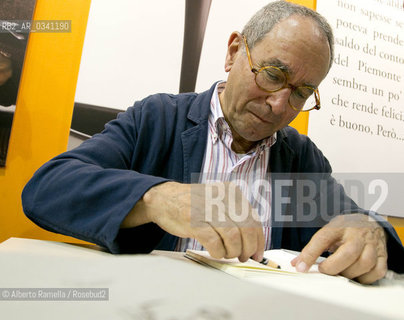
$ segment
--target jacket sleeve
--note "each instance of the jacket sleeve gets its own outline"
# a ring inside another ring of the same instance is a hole
[[[169,180],[149,174],[140,173],[135,170],[136,166],[135,152],[139,152],[139,145],[141,140],[139,127],[151,125],[142,123],[141,114],[141,106],[135,106],[120,114],[118,118],[107,124],[103,132],[86,141],[76,149],[61,154],[42,166],[34,175],[25,187],[22,194],[23,209],[27,217],[44,229],[74,237],[103,246],[114,253],[127,252],[146,252],[151,251],[165,234],[157,225],[151,224],[129,229],[120,229],[120,225],[129,212],[146,191],[155,185]],[[142,151],[149,147],[143,142]],[[145,161],[153,162],[150,158]]]

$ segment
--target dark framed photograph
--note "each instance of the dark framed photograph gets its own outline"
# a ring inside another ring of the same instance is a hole
[[[35,6],[36,0],[2,0],[0,3],[0,167],[4,167],[6,163],[7,152],[14,114],[16,107],[21,75],[23,69],[25,53],[30,32],[30,27]]]

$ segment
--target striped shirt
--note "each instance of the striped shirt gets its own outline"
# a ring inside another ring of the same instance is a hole
[[[224,88],[225,83],[223,82],[217,85],[211,99],[211,111],[208,120],[208,135],[206,148],[199,183],[209,183],[217,181],[231,181],[238,185],[250,204],[258,213],[262,222],[266,246],[265,250],[270,249],[271,229],[271,189],[268,172],[270,148],[276,141],[276,134],[268,138],[264,139],[246,154],[238,154],[233,151],[231,147],[233,140],[232,134],[229,126],[225,120],[220,103],[219,96],[219,91]],[[176,247],[176,251],[186,251],[187,249],[202,250],[204,249],[196,239],[179,239]]]

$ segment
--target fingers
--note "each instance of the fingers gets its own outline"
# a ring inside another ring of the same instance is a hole
[[[224,227],[218,228],[208,224],[206,227],[198,228],[193,237],[199,241],[208,251],[212,257],[220,259],[221,258],[233,258],[238,257],[240,261],[245,262],[251,257],[254,256],[256,260],[262,260],[265,243],[262,228],[240,228],[236,225],[233,227]]]
[[[254,253],[250,255],[254,260],[259,261],[259,262],[263,260],[265,247],[266,243],[265,244],[265,239],[263,229],[260,223],[260,227],[257,227],[257,231],[258,235],[257,240],[257,247]]]
[[[300,255],[296,258],[292,260],[292,265],[296,267],[297,271],[302,272],[307,272],[310,268],[316,261],[319,256],[341,238],[342,234],[340,228],[330,228],[324,227],[316,232],[310,241],[303,249]]]
[[[383,228],[374,221],[369,220],[365,217],[358,214],[345,218],[337,218],[321,229],[315,234],[299,256],[292,260],[292,265],[296,267],[297,271],[306,272],[316,260],[321,253],[331,248],[336,251],[319,265],[319,271],[327,274],[334,275],[340,274],[348,278],[357,280],[362,283],[371,283],[383,277],[387,271],[387,257],[386,240]],[[351,224],[353,220],[356,224]]]
[[[144,197],[145,205],[147,212],[146,216],[152,221],[171,234],[184,238],[195,238],[206,248],[214,258],[232,258],[237,257],[242,261],[246,261],[253,255],[258,261],[262,260],[265,243],[260,217],[251,206],[237,185],[233,183],[216,183],[207,185],[197,184],[188,185],[171,182],[167,182],[152,188]],[[165,214],[160,214],[163,209]]]
[[[243,245],[242,236],[239,228],[235,225],[234,227],[222,228],[213,228],[219,235],[223,244],[224,254],[222,257],[229,258],[238,257],[243,250]]]
[[[381,256],[377,258],[376,266],[370,271],[358,277],[357,278],[356,280],[361,283],[366,284],[370,284],[384,277],[387,271],[387,257],[386,257]]]
[[[238,257],[240,261],[245,262],[251,257],[254,256],[256,260],[261,261],[265,247],[265,243],[263,231],[261,225],[247,227],[242,224],[237,224],[232,222],[233,226],[219,227],[214,225],[210,225],[211,228],[220,239],[220,241],[215,237],[210,238],[206,235],[197,235],[196,237],[212,256],[219,258],[225,257],[226,258],[231,258]],[[247,225],[251,225],[251,223],[247,223]],[[206,242],[208,246],[204,245]],[[214,244],[211,242],[217,242]],[[220,247],[222,244],[223,248]]]
[[[359,258],[353,263],[342,271],[340,274],[350,279],[353,279],[358,277],[371,271],[375,266],[377,262],[377,257],[376,250],[371,246],[365,246],[365,247]]]
[[[241,253],[237,256],[241,262],[246,262],[251,256],[256,260],[261,261],[263,257],[263,253],[265,248],[265,240],[262,225],[258,214],[253,208],[249,207],[249,211],[248,218],[241,222],[237,223],[240,231],[242,243],[242,248]]]
[[[202,229],[198,232],[193,235],[193,237],[200,242],[202,246],[206,249],[213,258],[220,259],[226,256],[226,250],[225,245],[220,234],[213,228],[208,225]]]
[[[355,238],[350,241],[348,241],[343,244],[330,256],[319,265],[319,271],[326,274],[332,275],[336,275],[341,273],[346,270],[351,266],[357,266],[351,270],[352,273],[356,273],[363,269],[365,261],[367,263],[366,259],[372,253],[367,251],[367,255],[360,259],[361,263],[357,265],[357,261],[361,255],[364,250],[365,243],[357,238]],[[368,267],[367,271],[373,267],[373,266]]]
[[[242,235],[242,242],[243,246],[241,254],[238,257],[241,262],[245,262],[251,257],[259,261],[261,261],[263,257],[264,247],[265,249],[265,243],[263,234],[262,227],[258,228],[250,228],[242,230],[241,237]]]
[[[376,239],[367,243],[359,259],[351,266],[342,272],[342,276],[343,275],[351,279],[356,279],[359,283],[369,284],[380,279],[384,277],[387,271],[387,254],[386,243],[383,229],[380,228],[376,233],[372,235],[379,234],[380,237]]]
[[[262,260],[265,244],[264,236],[259,215],[251,206],[237,185],[233,183],[216,183],[206,187],[208,197],[204,204],[205,208],[202,212],[209,212],[209,219],[200,218],[205,220],[215,231],[219,236],[224,247],[225,254],[222,257],[229,258],[238,257],[240,261],[246,261],[252,256]]]

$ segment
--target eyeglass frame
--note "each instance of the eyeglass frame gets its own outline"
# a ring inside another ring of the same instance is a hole
[[[274,93],[279,91],[285,88],[291,88],[291,94],[299,87],[293,85],[288,82],[288,74],[279,68],[275,66],[265,66],[258,69],[253,65],[251,57],[250,50],[247,43],[246,36],[242,35],[245,45],[248,59],[251,70],[255,75],[255,82],[258,88],[266,92],[270,93]],[[258,84],[257,79],[258,73],[264,70],[269,68],[274,68],[280,71],[285,77],[284,85],[280,88],[275,90],[268,90],[263,88]],[[290,95],[288,101],[289,106],[295,111],[304,112],[308,112],[314,109],[319,111],[321,107],[320,101],[320,97],[318,89],[308,86],[301,86],[305,88],[309,88],[313,91],[316,103],[316,105],[309,109],[305,110],[299,109],[294,106],[290,103]]]

